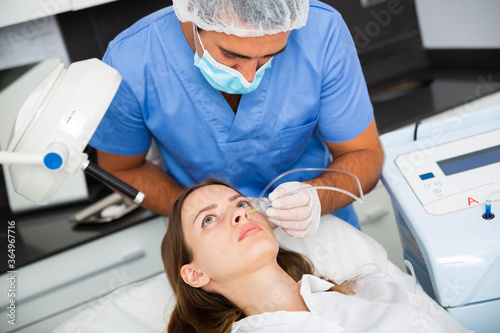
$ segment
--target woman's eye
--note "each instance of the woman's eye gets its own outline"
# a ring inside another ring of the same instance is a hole
[[[250,206],[250,203],[246,201],[240,201],[239,203],[238,201],[237,207],[240,208],[245,208]]]
[[[209,224],[216,220],[217,219],[216,217],[212,215],[209,215],[205,217],[202,222],[202,227],[204,227]]]

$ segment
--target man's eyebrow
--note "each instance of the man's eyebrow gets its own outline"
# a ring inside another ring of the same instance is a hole
[[[204,212],[212,209],[217,208],[218,205],[217,204],[213,204],[211,205],[210,205],[206,207],[201,209],[195,217],[193,221],[193,225],[194,223],[200,214]]]
[[[226,49],[219,45],[218,44],[219,49],[224,53],[229,56],[243,59],[247,60],[251,60],[253,58],[243,55],[237,53]],[[285,51],[285,50],[287,46],[286,44],[282,49],[272,54],[269,54],[262,57],[263,58],[269,57],[273,57]]]

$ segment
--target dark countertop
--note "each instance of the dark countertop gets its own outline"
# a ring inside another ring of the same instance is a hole
[[[393,81],[388,85],[370,89],[375,116],[379,133],[383,134],[434,115],[454,107],[458,106],[500,90],[500,69],[490,70],[437,70],[425,69],[407,75]],[[397,90],[397,85],[413,87],[406,90]],[[377,95],[383,91],[393,91],[389,93]]]
[[[380,134],[388,132],[486,95],[500,90],[500,70],[491,71],[481,70],[431,70],[425,69],[399,78],[386,85],[370,89],[375,112],[375,116]],[[16,269],[23,266],[40,260],[126,228],[143,222],[158,215],[148,210],[140,208],[118,220],[108,223],[92,225],[76,225],[70,221],[72,215],[90,204],[86,202],[36,212],[13,215],[5,205],[0,206],[1,225],[5,225],[0,233],[2,241],[0,273],[7,272],[7,252],[4,232],[7,228],[7,221],[12,220],[16,221]],[[401,84],[414,87],[405,91],[394,88]],[[391,91],[385,95],[380,93],[384,91]]]
[[[139,208],[119,219],[107,223],[79,225],[71,221],[71,217],[76,213],[90,204],[90,202],[67,205],[66,206],[28,213],[13,215],[8,220],[15,221],[15,238],[16,256],[15,263],[16,269],[37,261],[62,252],[86,243],[148,220],[159,215],[143,208]],[[7,258],[0,263],[0,275],[10,269],[7,266]],[[6,216],[7,213],[0,212],[0,216]],[[3,254],[8,251],[2,249]]]

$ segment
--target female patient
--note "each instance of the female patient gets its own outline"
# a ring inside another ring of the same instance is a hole
[[[304,332],[468,332],[427,296],[410,293],[386,275],[381,273],[365,275],[356,281],[347,281],[340,285],[330,281],[313,276],[314,269],[310,261],[301,255],[280,247],[265,216],[260,213],[248,214],[252,208],[248,200],[232,187],[218,180],[211,179],[186,190],[175,203],[169,218],[168,229],[162,243],[162,256],[167,276],[175,294],[177,302],[168,325],[169,332]]]

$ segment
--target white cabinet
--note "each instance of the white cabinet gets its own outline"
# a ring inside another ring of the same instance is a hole
[[[36,28],[37,24],[43,24],[43,18],[54,15],[73,10],[77,10],[110,2],[116,0],[21,0],[0,0],[0,27],[8,26],[19,23],[36,20],[31,24],[26,26],[27,31],[28,30]]]
[[[0,301],[1,313],[0,332],[50,332],[66,320],[121,286],[146,279],[164,272],[160,251],[161,241],[166,230],[165,218],[158,217],[114,233],[32,264],[19,268],[16,275],[16,326],[7,323],[7,297],[2,297]],[[6,294],[8,289],[7,273],[0,276],[0,291]]]

